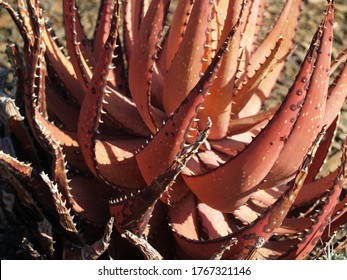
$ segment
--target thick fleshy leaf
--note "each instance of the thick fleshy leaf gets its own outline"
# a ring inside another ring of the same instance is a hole
[[[317,201],[323,197],[327,190],[332,188],[336,177],[338,172],[336,171],[335,171],[324,177],[315,181],[304,184],[293,206],[296,207],[300,207],[311,204],[315,201]]]
[[[274,107],[265,111],[259,112],[258,114],[251,116],[243,118],[234,119],[230,120],[228,131],[228,135],[235,135],[247,132],[247,131],[251,131],[257,127],[259,125],[265,122],[270,120],[278,109],[278,107]]]
[[[219,50],[203,76],[171,116],[145,148],[137,154],[136,158],[142,174],[147,184],[151,183],[160,173],[164,171],[175,158],[177,154],[183,147],[191,130],[191,125],[198,112],[200,107],[205,100],[207,94],[218,69],[220,60],[227,48],[230,40],[237,30],[238,24],[236,24],[230,32],[224,43]],[[155,158],[156,161],[148,162],[148,158]]]
[[[70,60],[74,68],[77,77],[80,82],[85,93],[89,85],[88,76],[91,76],[87,73],[91,71],[90,68],[95,64],[93,55],[89,45],[88,39],[87,39],[82,26],[77,10],[75,0],[63,0],[64,24],[66,37],[67,47],[70,56]]]
[[[278,38],[282,35],[283,41],[280,49],[277,53],[276,58],[278,60],[283,59],[290,51],[298,22],[299,15],[301,10],[302,0],[288,0],[286,3],[276,23],[264,40],[254,52],[251,57],[247,71],[247,76],[252,77],[261,63],[264,63],[265,57],[267,57],[271,49],[273,49]],[[285,61],[283,61],[272,69],[272,73],[265,78],[258,88],[257,93],[249,102],[240,113],[242,117],[252,115],[258,112],[266,98],[270,95],[271,91],[277,80],[283,68]]]
[[[95,29],[95,33],[93,37],[93,57],[94,55],[96,62],[98,59],[98,57],[101,52],[102,48],[106,41],[109,33],[110,31],[111,23],[112,5],[112,1],[110,0],[102,0],[100,3],[96,27]]]
[[[251,78],[247,79],[247,81],[240,85],[239,89],[234,93],[232,111],[234,118],[237,118],[240,112],[249,101],[257,92],[259,88],[260,83],[268,77],[266,76],[272,75],[272,72],[275,67],[285,59],[282,57],[278,57],[278,53],[281,47],[283,41],[283,37],[279,37],[276,42],[274,48],[270,50],[270,54],[266,57],[264,62],[260,64],[259,67]]]
[[[246,2],[248,11],[246,18],[244,22],[244,26],[241,39],[239,56],[238,73],[239,81],[242,81],[245,77],[246,71],[248,66],[250,62],[250,58],[254,47],[253,43],[255,39],[257,27],[256,24],[258,20],[258,17],[260,5],[261,0],[252,0]]]
[[[145,184],[135,159],[135,152],[139,150],[144,145],[145,141],[143,138],[136,139],[135,137],[131,139],[120,139],[104,140],[102,141],[96,140],[95,145],[95,159],[99,173],[106,181],[115,185],[119,188],[132,189],[137,189],[142,188]]]
[[[141,116],[148,127],[153,133],[157,130],[158,125],[162,123],[161,119],[154,114],[158,113],[153,109],[151,102],[151,89],[152,81],[151,81],[154,69],[155,56],[158,50],[158,46],[160,39],[160,32],[162,32],[167,9],[169,4],[169,0],[155,0],[151,2],[151,8],[143,20],[137,37],[134,43],[134,47],[138,50],[132,54],[129,67],[129,85],[132,97]]]
[[[287,139],[286,144],[274,166],[266,177],[266,185],[273,185],[284,180],[285,181],[291,178],[300,165],[312,142],[314,140],[324,124],[323,122],[325,113],[329,79],[332,43],[330,39],[333,35],[333,31],[334,9],[333,4],[329,4],[327,9],[325,18],[322,23],[320,28],[322,33],[317,59],[314,65],[315,68],[310,79],[304,77],[302,82],[307,84],[308,87],[306,100],[302,103],[294,103],[290,109],[291,110],[299,111],[299,116],[292,131]],[[301,137],[304,131],[306,137]]]
[[[97,133],[99,125],[103,103],[105,97],[108,75],[112,66],[111,64],[114,50],[116,47],[117,28],[119,19],[119,8],[117,2],[116,2],[114,10],[113,19],[110,33],[102,51],[100,55],[98,63],[94,70],[94,74],[90,82],[87,95],[84,99],[80,112],[80,116],[78,124],[78,140],[85,160],[88,167],[93,174],[103,179],[107,182],[109,182],[107,178],[104,178],[99,169],[95,154]]]
[[[199,80],[202,69],[202,60],[204,53],[204,47],[206,39],[206,35],[205,35],[208,25],[208,21],[211,11],[211,5],[209,0],[199,0],[194,2],[194,4],[185,33],[185,35],[182,41],[170,68],[164,77],[165,81],[165,85],[163,89],[163,102],[166,114],[169,115],[175,111],[178,106],[194,87]],[[178,79],[180,82],[176,83]]]
[[[252,52],[253,54],[254,50],[258,47],[258,42],[257,42],[260,31],[262,26],[262,22],[264,17],[265,9],[266,11],[267,0],[261,0],[259,4],[259,9],[258,14],[257,21],[255,25],[256,25],[255,33],[253,42],[253,46],[254,48]]]
[[[105,110],[109,113],[109,116],[105,117],[105,121],[110,120],[113,122],[120,123],[121,125],[137,134],[141,134],[142,130],[146,136],[148,133],[136,109],[135,104],[126,97],[121,95],[120,93],[113,89],[107,84],[106,88],[108,96],[104,97],[107,102],[104,106]],[[97,67],[93,59],[88,59],[89,55],[85,57],[84,53],[90,52],[90,48],[86,46],[83,52],[82,47],[76,40],[84,41],[86,39],[74,37],[83,32],[80,29],[78,34],[74,34],[73,30],[70,32],[72,45],[71,50],[75,56],[74,60],[71,58],[72,63],[79,81],[85,81],[80,84],[84,92],[88,92],[93,73],[91,70]],[[78,22],[75,22],[70,18],[76,16],[76,12],[73,1],[71,1],[66,3],[66,7],[70,12],[67,14],[71,13],[69,20],[71,21],[67,28],[77,28]],[[114,77],[113,72],[109,70],[110,77]],[[114,70],[114,66],[110,66],[110,70]],[[112,61],[114,57],[112,56]],[[131,117],[128,115],[131,114]],[[127,115],[125,118],[124,115]]]
[[[191,1],[179,0],[176,8],[170,28],[169,34],[167,40],[167,44],[171,47],[167,49],[165,61],[166,61],[165,66],[165,70],[169,69],[173,60],[182,41],[186,30],[188,21],[195,1]]]
[[[334,181],[332,188],[328,190],[325,200],[324,205],[319,209],[318,214],[314,219],[315,221],[304,236],[304,242],[300,242],[295,248],[293,248],[287,256],[284,257],[287,259],[303,259],[307,257],[307,256],[317,244],[326,227],[329,223],[334,210],[335,206],[339,199],[342,189],[343,184],[345,184],[346,180],[346,158],[347,156],[346,141],[342,155],[342,161],[337,175]]]
[[[241,30],[239,28],[232,38],[227,52],[222,60],[217,76],[212,85],[211,89],[211,93],[206,99],[203,106],[205,108],[199,112],[198,117],[200,119],[199,124],[200,127],[204,127],[207,118],[211,118],[212,123],[213,123],[210,135],[210,139],[220,139],[226,136],[228,129],[228,125],[230,120],[232,95],[237,70],[240,41],[241,39]],[[240,14],[240,10],[242,7],[242,1],[235,1],[231,7],[229,7],[222,35],[219,42],[223,42],[229,31],[236,23]]]
[[[70,97],[77,101],[78,104],[81,104],[84,96],[84,91],[82,86],[77,78],[76,74],[71,61],[67,59],[52,37],[47,29],[45,27],[44,32],[44,40],[46,47],[46,56],[48,63],[48,67],[53,74],[52,74],[55,78],[56,81],[62,85],[64,89],[68,92]]]
[[[31,166],[19,161],[11,156],[7,154],[0,150],[0,173],[1,177],[9,183],[14,189],[19,200],[21,204],[25,206],[29,209],[35,212],[38,217],[43,218],[43,214],[40,208],[33,198],[31,194],[26,187],[22,182],[26,180],[31,180],[32,172],[33,170]]]
[[[340,53],[336,59],[332,62],[331,69],[331,73],[334,73],[337,68],[338,68],[340,64],[346,61],[347,57],[347,49],[344,50],[344,51]]]
[[[143,5],[144,0],[125,0],[124,3],[124,34],[125,50],[128,62],[130,61],[131,56],[134,46],[134,42],[137,38],[138,32],[140,28],[140,22],[144,16]]]
[[[128,62],[130,59],[132,50],[134,46],[134,43],[137,39],[138,34],[142,21],[146,14],[149,8],[151,0],[125,0],[125,15],[124,19],[125,25],[125,35],[126,51]]]
[[[202,143],[206,140],[210,127],[209,125],[207,129],[201,132],[195,141],[180,152],[172,163],[164,172],[154,179],[152,183],[138,191],[137,193],[118,197],[114,200],[110,200],[110,209],[111,213],[115,218],[115,225],[120,232],[124,232],[125,230],[129,230],[140,237],[147,226],[148,223],[154,209],[156,203],[163,194],[174,182],[177,177],[185,166],[188,161],[196,152]]]
[[[261,240],[262,245],[267,241],[282,224],[302,186],[315,153],[324,133],[322,132],[316,140],[311,148],[290,188],[280,197],[276,203],[269,208],[253,222],[239,230],[237,230],[233,233],[225,235],[219,238],[215,238],[211,240],[202,240],[198,237],[195,241],[188,233],[193,221],[197,213],[194,209],[183,217],[187,218],[189,214],[193,219],[192,221],[187,219],[178,223],[177,215],[170,215],[172,226],[174,230],[176,239],[178,243],[185,252],[193,258],[205,258],[217,251],[219,247],[229,241],[232,237],[236,237],[238,241],[231,250],[224,253],[224,258],[239,259],[248,258],[248,254],[252,252],[252,248],[258,248],[256,244]],[[194,231],[199,232],[199,227]]]
[[[53,199],[56,212],[59,218],[60,225],[68,232],[75,242],[82,244],[84,243],[83,239],[79,232],[77,228],[77,224],[75,223],[73,218],[70,212],[71,210],[67,207],[66,206],[64,199],[62,195],[59,191],[56,185],[49,178],[46,174],[42,173],[39,174],[39,175],[49,189],[50,192]]]
[[[109,198],[113,196],[117,193],[113,188],[107,185],[93,177],[90,177],[78,175],[72,178],[69,184],[71,188],[71,193],[81,208],[81,211],[74,213],[83,220],[94,225],[101,226],[107,222],[109,218],[109,208],[108,206]]]
[[[323,124],[329,126],[334,120],[336,118],[345,102],[347,95],[347,60],[346,60],[344,65],[339,74],[336,78],[331,86],[329,87],[328,96],[325,112],[324,117]]]
[[[24,117],[20,114],[19,109],[15,104],[14,100],[6,96],[0,96],[0,119],[5,127],[10,131],[12,139],[18,143],[16,149],[17,155],[24,154],[23,160],[28,160],[34,164],[39,164],[39,158],[32,139],[28,130]],[[5,147],[1,147],[3,152],[8,153]],[[8,150],[12,150],[12,148]]]
[[[305,99],[306,93],[306,85],[307,77],[310,77],[313,68],[312,57],[314,50],[315,39],[314,39],[300,72],[282,105],[268,124],[246,148],[235,157],[231,159],[223,165],[212,171],[194,176],[184,176],[185,181],[192,191],[205,203],[214,208],[224,212],[233,211],[247,201],[251,194],[256,190],[259,183],[263,180],[274,164],[285,144],[287,138],[290,134],[293,126],[298,116],[296,104]],[[290,109],[295,106],[294,110]],[[233,178],[232,182],[229,178]],[[230,182],[226,185],[225,182]]]
[[[327,160],[329,153],[331,149],[331,145],[334,139],[336,134],[338,118],[336,118],[334,122],[326,129],[326,133],[324,138],[321,142],[309,171],[309,173],[306,179],[305,183],[308,183],[314,180],[317,176],[323,167],[325,160]]]
[[[262,238],[263,242],[266,242],[282,224],[286,216],[293,204],[304,183],[310,164],[311,164],[318,146],[324,134],[322,132],[315,141],[307,155],[300,169],[297,173],[294,181],[288,190],[278,199],[276,203],[272,206],[262,215],[257,219],[251,227],[241,230],[241,234],[237,236],[239,240],[238,244],[233,249],[232,255],[237,258],[244,258],[245,252],[249,252],[249,248],[256,242],[258,238]]]

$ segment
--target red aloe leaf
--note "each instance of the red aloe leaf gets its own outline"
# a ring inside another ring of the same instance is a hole
[[[293,204],[304,183],[310,165],[320,142],[323,137],[324,133],[323,131],[317,138],[311,147],[300,169],[297,173],[294,181],[292,185],[277,201],[274,205],[273,205],[250,226],[243,229],[236,236],[238,239],[238,244],[233,248],[232,255],[238,258],[243,258],[243,254],[245,254],[256,240],[257,238],[261,238],[265,242],[269,239],[278,228],[282,225],[283,221]]]
[[[294,110],[289,109],[306,98],[306,80],[311,74],[313,68],[312,57],[315,49],[314,44],[317,41],[315,36],[302,67],[296,79],[285,100],[272,119],[262,132],[242,151],[236,156],[215,170],[202,174],[194,176],[183,176],[189,188],[204,202],[215,209],[226,212],[233,211],[247,201],[248,199],[256,189],[258,184],[263,180],[277,159],[284,146],[287,139],[298,116],[296,105]],[[235,178],[228,184],[229,178]]]
[[[340,64],[346,61],[347,57],[347,49],[344,50],[344,51],[340,53],[336,59],[332,62],[331,69],[330,73],[334,73],[337,68],[338,68]]]
[[[347,60],[346,60],[343,67],[331,86],[329,87],[328,96],[325,112],[323,123],[325,125],[330,126],[330,125],[334,120],[336,118],[345,102],[347,95]]]
[[[342,189],[343,184],[345,184],[347,176],[346,158],[347,156],[347,140],[345,143],[343,150],[341,164],[337,176],[334,181],[332,188],[327,191],[326,199],[324,203],[318,211],[318,216],[313,218],[314,220],[313,225],[308,230],[301,242],[297,244],[296,248],[290,251],[288,255],[284,258],[289,259],[303,259],[307,257],[307,256],[317,244],[326,227],[330,221],[332,215],[335,207],[339,199]]]
[[[249,12],[245,20],[244,29],[242,33],[242,39],[241,37],[240,47],[242,50],[239,57],[238,73],[238,77],[242,77],[240,79],[241,82],[245,73],[249,64],[250,57],[254,47],[253,43],[255,39],[257,27],[256,24],[258,20],[258,16],[260,5],[260,0],[253,0],[248,2],[249,8],[248,6]]]
[[[33,31],[31,25],[30,19],[30,15],[28,10],[26,1],[21,0],[17,0],[18,11],[19,15],[22,20],[23,27],[25,28],[28,38],[29,36],[32,43],[34,39],[33,36]],[[31,2],[33,2],[32,0]]]
[[[204,46],[206,39],[206,32],[208,25],[209,17],[211,13],[211,5],[209,0],[198,0],[200,1],[195,1],[184,36],[179,48],[170,68],[164,77],[165,83],[163,90],[163,101],[165,112],[169,115],[176,110],[178,106],[189,93],[200,79],[199,75],[196,74],[202,72],[202,60],[204,53]],[[181,83],[176,83],[178,79]]]
[[[28,160],[35,165],[39,163],[39,159],[30,134],[24,120],[18,109],[11,98],[3,96],[0,99],[0,118],[4,125],[6,125],[11,133],[11,138],[15,140],[19,145],[16,149],[19,154],[22,152],[26,156],[26,160]],[[6,148],[2,147],[2,151],[6,152]],[[20,80],[24,77],[19,77]]]
[[[228,11],[229,11],[230,8],[231,10],[230,1],[226,0],[219,0],[216,6],[216,2],[214,3],[216,11],[216,15],[218,24],[220,27],[219,27],[222,31],[226,28],[228,28],[225,25]],[[239,15],[239,12],[238,13]],[[236,21],[235,22],[236,24]]]
[[[281,226],[274,231],[274,235],[279,235],[292,236],[296,237],[299,234],[303,234],[307,228],[309,228],[312,224],[311,218],[307,218],[303,217],[301,218],[285,218],[282,223]]]
[[[88,40],[83,30],[74,0],[63,1],[64,23],[66,37],[67,47],[70,56],[70,60],[73,66],[78,79],[80,81],[81,85],[85,93],[89,85],[88,76],[90,76],[90,67],[95,64],[93,55],[89,46]]]
[[[95,57],[95,61],[97,61],[100,54],[109,34],[111,25],[112,4],[112,0],[101,0],[100,4],[95,32],[93,38],[93,56]]]
[[[334,181],[337,175],[337,171],[335,171],[324,177],[318,180],[307,183],[306,182],[302,188],[302,189],[293,205],[295,207],[299,207],[313,203],[313,202],[318,200],[325,194],[327,189],[331,189],[333,187]]]
[[[46,92],[45,90],[46,96],[47,108],[49,119],[58,127],[66,131],[77,131],[77,124],[79,112],[77,107],[70,103],[66,102],[66,99],[57,94],[55,90],[55,86],[54,81],[50,80],[51,79],[46,79],[45,84]],[[61,110],[62,107],[65,110]]]
[[[128,62],[130,61],[132,52],[134,47],[134,44],[137,39],[138,33],[140,28],[140,24],[148,9],[150,4],[148,0],[125,0],[123,5],[123,11],[124,9],[123,16],[124,24],[123,33],[125,49],[125,54]]]
[[[213,58],[218,47],[219,41],[219,39],[221,35],[221,30],[220,25],[218,21],[218,8],[217,4],[213,1],[211,1],[211,10],[209,20],[208,18],[208,23],[207,28],[205,33],[206,39],[205,38],[204,52],[202,60],[202,67],[201,72],[204,72],[210,63]]]
[[[107,85],[109,72],[113,69],[112,63],[113,53],[116,46],[116,36],[118,21],[118,4],[115,8],[112,22],[111,31],[108,38],[100,55],[98,63],[94,70],[94,74],[90,81],[88,92],[82,104],[78,126],[78,138],[85,161],[92,173],[110,184],[125,186],[129,188],[138,188],[143,182],[141,175],[138,171],[133,154],[139,147],[143,140],[134,141],[125,143],[121,140],[112,142],[104,141],[100,141],[96,140],[104,99],[109,101],[121,98],[119,95],[114,94]],[[112,168],[110,169],[111,162],[119,167],[122,172],[112,172]],[[123,172],[129,172],[133,176],[124,176]],[[129,118],[129,114],[125,114],[122,110],[118,114],[124,114]],[[113,104],[113,112],[118,110]]]
[[[150,131],[142,119],[136,107],[135,103],[125,96],[121,94],[117,91],[107,86],[105,92],[105,96],[104,107],[108,114],[104,117],[111,119],[115,123],[121,124],[122,127],[136,135],[148,137],[151,133]]]
[[[112,24],[108,38],[100,55],[98,63],[95,68],[93,76],[90,83],[86,97],[84,98],[80,112],[80,116],[78,124],[78,138],[85,161],[92,173],[97,176],[102,176],[99,171],[95,155],[96,138],[101,115],[103,103],[105,96],[108,75],[110,72],[113,55],[114,50],[116,46],[117,29],[119,20],[119,9],[118,2],[116,2],[114,9]]]
[[[272,72],[275,67],[285,59],[282,57],[278,57],[278,52],[280,51],[282,43],[284,39],[281,37],[279,37],[276,42],[274,48],[270,50],[270,54],[266,57],[264,62],[260,64],[260,67],[256,71],[253,76],[240,86],[240,88],[234,93],[232,111],[235,116],[238,116],[240,112],[249,101],[251,97],[258,93],[259,89],[259,84],[264,81],[267,77],[272,75]]]
[[[27,31],[27,29],[25,25],[22,21],[17,12],[6,2],[1,1],[0,4],[3,8],[5,8],[11,17],[17,28],[20,34],[24,41],[24,44],[27,48],[30,44],[30,40],[29,35]]]
[[[152,7],[146,15],[142,22],[137,38],[134,42],[134,46],[138,51],[134,52],[130,60],[129,71],[129,85],[132,96],[138,110],[144,121],[153,134],[159,125],[158,121],[162,122],[155,114],[157,113],[152,106],[151,101],[151,92],[152,78],[154,67],[155,56],[158,50],[158,46],[160,39],[159,33],[161,32],[164,25],[164,21],[169,3],[169,0],[156,0],[151,2]]]
[[[59,143],[50,132],[46,130],[42,123],[38,120],[35,121],[36,128],[36,132],[38,135],[41,144],[44,148],[52,157],[52,179],[57,185],[67,204],[67,207],[71,208],[75,211],[78,212],[82,211],[81,207],[80,207],[71,194],[70,191],[69,181],[67,177],[67,173],[65,157],[62,148]]]
[[[100,4],[96,27],[94,32],[93,41],[93,55],[96,62],[107,39],[108,35],[110,31],[111,24],[112,6],[112,1],[108,0],[104,0],[100,2]],[[110,73],[109,82],[109,86],[118,90],[124,94],[128,94],[128,88],[127,81],[124,80],[125,75],[124,71],[124,64],[122,54],[120,50],[122,48],[116,48],[114,53],[116,57],[114,58],[113,63],[118,66],[114,68],[114,71]],[[117,37],[117,44],[121,45],[119,41],[119,37]]]
[[[174,159],[177,153],[182,149],[190,130],[191,125],[195,118],[200,106],[204,102],[212,81],[216,74],[221,59],[228,46],[229,41],[237,29],[239,22],[232,29],[221,48],[218,51],[212,62],[206,71],[204,75],[176,110],[169,118],[168,120],[144,149],[137,154],[136,158],[142,174],[147,184],[151,183]],[[148,157],[157,159],[154,161],[148,163]]]
[[[279,181],[292,178],[309,148],[324,124],[323,120],[325,112],[329,79],[331,55],[332,43],[331,38],[333,34],[333,30],[334,10],[333,3],[330,3],[327,8],[325,17],[320,28],[322,35],[320,42],[317,59],[315,63],[315,68],[310,79],[303,78],[303,82],[309,81],[306,100],[302,103],[294,103],[290,109],[296,110],[300,110],[300,114],[288,139],[285,146],[268,176],[264,179],[268,181],[264,185],[274,184]],[[305,132],[305,137],[301,137],[303,132]]]
[[[276,23],[265,39],[254,52],[251,57],[247,69],[247,73],[248,77],[252,77],[261,63],[262,63],[267,55],[274,46],[278,38],[282,35],[283,39],[280,50],[277,54],[276,59],[279,60],[285,57],[289,53],[292,46],[292,41],[296,32],[295,32],[301,8],[302,0],[291,0],[287,1]],[[272,71],[271,75],[268,75],[259,86],[258,92],[262,93],[254,96],[246,106],[242,112],[242,116],[247,116],[258,112],[265,99],[270,95],[271,91],[277,80],[283,68],[285,61],[281,61]]]
[[[54,77],[57,82],[63,86],[65,90],[67,90],[69,97],[77,101],[78,104],[81,104],[84,96],[84,91],[76,75],[71,61],[67,59],[52,37],[47,29],[45,27],[43,36],[44,38],[44,42],[46,46],[46,57],[48,62],[48,66],[52,71]]]
[[[197,217],[197,211],[195,210],[196,204],[196,197],[192,193],[188,193],[190,194],[185,197],[178,203],[172,207],[169,207],[169,219],[170,225],[175,236],[177,242],[180,247],[189,255],[190,255],[186,248],[189,246],[182,245],[187,241],[185,237],[188,236],[190,240],[199,240],[200,238],[199,226]],[[183,244],[179,242],[182,237]],[[176,238],[176,234],[179,238]]]
[[[229,137],[231,135],[235,135],[243,133],[250,131],[258,126],[264,122],[268,121],[273,117],[275,113],[278,109],[278,107],[274,107],[265,111],[260,112],[255,115],[243,118],[236,119],[232,119],[229,124],[228,133]]]
[[[110,209],[111,213],[115,218],[115,225],[120,232],[124,232],[125,230],[129,230],[138,236],[142,235],[148,223],[156,203],[162,195],[174,182],[176,178],[180,173],[192,155],[196,153],[202,143],[206,140],[210,128],[210,124],[205,130],[201,132],[195,141],[180,152],[172,163],[164,172],[154,179],[152,183],[148,186],[140,190],[136,194],[131,193],[127,197],[126,195],[110,201]]]
[[[329,126],[327,130],[324,138],[321,142],[315,157],[311,166],[310,167],[308,175],[305,182],[306,183],[312,182],[321,169],[323,165],[325,160],[326,160],[331,148],[331,145],[336,135],[338,118],[336,118],[334,122]]]
[[[240,151],[244,149],[246,145],[246,142],[238,140],[236,140],[228,138],[223,138],[225,139],[217,140],[210,140],[209,143],[213,149],[217,151],[233,157],[237,155]]]
[[[124,1],[124,33],[125,51],[128,63],[130,60],[132,51],[133,51],[134,46],[134,42],[137,37],[138,32],[143,15],[141,11],[141,5],[143,4],[143,0],[128,0]]]
[[[16,194],[21,204],[34,211],[37,216],[42,219],[44,216],[40,208],[36,202],[32,197],[21,181],[20,178],[30,179],[31,176],[27,176],[20,173],[22,171],[15,168],[19,167],[22,169],[26,167],[25,164],[18,161],[14,159],[8,160],[9,155],[5,155],[1,150],[0,152],[0,174],[2,178],[9,182],[16,192]]]
[[[238,240],[237,244],[233,246],[232,250],[225,252],[224,258],[233,258],[242,259],[255,252],[250,251],[259,239],[263,243],[267,241],[281,225],[292,205],[303,184],[308,171],[308,168],[311,163],[318,146],[324,134],[323,131],[312,146],[305,160],[292,185],[279,199],[273,206],[269,207],[265,213],[252,223],[235,232],[222,237],[204,241],[202,240],[194,240],[187,234],[189,229],[193,224],[196,211],[189,211],[183,216],[183,221],[179,222],[176,215],[170,215],[172,224],[174,222],[173,228],[175,233],[175,237],[178,243],[187,254],[194,258],[205,258],[217,251],[219,247],[228,242],[231,238],[236,237]],[[193,215],[193,220],[186,220],[187,215]],[[196,227],[195,232],[199,232]]]
[[[41,90],[36,91],[33,100],[39,112],[46,118],[47,118],[45,91],[45,84],[44,79],[47,73],[46,68],[46,63],[44,58],[45,50],[45,46],[42,42],[42,35],[40,34],[38,39],[35,38],[35,33],[40,32],[39,30],[43,30],[45,26],[43,19],[43,13],[41,9],[39,9],[39,5],[37,1],[28,1],[27,3],[28,9],[23,12],[23,16],[28,18],[23,20],[23,23],[28,25],[27,29],[29,29],[30,33],[29,37],[30,45],[24,48],[28,48],[28,53],[25,53],[26,58],[26,62],[29,62],[31,58],[35,64],[33,68],[35,72],[34,77],[40,78],[38,82]],[[30,57],[30,50],[34,50],[34,55]]]
[[[98,175],[105,181],[117,186],[118,188],[133,189],[138,189],[145,184],[137,164],[135,157],[135,152],[139,150],[146,140],[134,138],[132,139],[95,140],[95,159]]]
[[[11,173],[15,174],[17,178],[23,180],[27,180],[31,178],[33,168],[30,165],[20,161],[7,154],[2,151],[0,151],[0,160],[1,166],[6,167]]]
[[[231,228],[229,224],[227,215],[210,207],[204,203],[198,202],[196,206],[196,209],[200,226],[203,228],[204,234],[208,239],[216,239],[221,237],[219,236],[225,236],[231,233]]]
[[[204,103],[204,109],[199,112],[198,117],[200,119],[199,124],[202,128],[205,125],[207,118],[211,118],[213,124],[210,135],[210,139],[220,139],[224,137],[228,130],[228,126],[230,119],[232,94],[234,87],[234,81],[236,76],[237,66],[237,61],[239,53],[239,48],[241,36],[241,31],[239,28],[234,35],[230,43],[229,50],[224,56],[216,78],[213,83],[211,89],[211,95],[208,95]],[[228,11],[222,35],[219,42],[223,42],[228,32],[236,23],[240,14],[240,12],[242,1],[236,1]]]
[[[273,47],[278,38],[278,37],[282,36],[284,40],[282,46],[281,54],[280,52],[277,57],[282,57],[289,52],[295,33],[296,27],[298,23],[298,19],[301,10],[302,0],[290,0],[285,2],[286,3],[282,10],[282,11],[274,26],[260,45],[255,51],[252,57],[249,65],[247,70],[249,76],[252,76],[258,67],[258,66],[267,55]]]
[[[169,69],[174,58],[184,37],[183,35],[186,31],[187,25],[192,11],[193,5],[195,1],[191,1],[179,0],[176,8],[170,28],[169,34],[167,40],[167,45],[171,47],[166,49],[166,53],[165,62],[165,70]]]
[[[253,43],[253,51],[254,53],[254,48],[256,48],[258,47],[257,40],[261,30],[263,18],[264,18],[264,13],[266,9],[266,4],[267,0],[261,0],[259,4],[259,9],[258,14],[255,31]]]
[[[84,243],[83,239],[78,230],[77,227],[76,223],[74,222],[74,218],[71,214],[71,210],[67,207],[65,203],[64,198],[57,188],[56,184],[53,183],[46,174],[42,173],[39,174],[39,175],[48,188],[50,192],[52,198],[54,202],[54,206],[57,214],[59,218],[59,221],[62,227],[68,232],[75,242],[82,244]]]
[[[283,240],[269,241],[262,247],[257,250],[257,258],[262,259],[277,259],[282,256],[287,254],[288,248],[290,248],[294,247],[297,243],[297,239],[285,239]]]
[[[163,258],[160,254],[145,238],[137,236],[129,231],[125,230],[123,234],[122,233],[122,237],[124,237],[137,248],[139,249],[139,250],[143,255],[146,261],[147,260],[162,260]]]
[[[74,213],[87,222],[97,226],[102,226],[107,222],[109,215],[109,198],[115,195],[116,191],[112,187],[107,185],[94,177],[91,177],[78,175],[71,178],[69,185],[71,189],[71,193],[81,208],[81,211]]]
[[[220,248],[230,243],[230,241],[234,240],[234,234],[232,233],[223,236],[208,240],[208,234],[212,234],[213,237],[215,233],[211,231],[207,232],[201,227],[201,223],[199,213],[196,208],[197,200],[194,195],[190,194],[174,206],[169,208],[169,220],[171,228],[174,234],[174,237],[183,257],[197,259],[208,259],[216,253],[220,251]],[[213,216],[222,220],[214,220],[215,225],[220,221],[222,225],[226,225],[226,221],[224,215]],[[205,216],[202,222],[204,225],[211,229],[208,225],[209,221],[207,217]],[[221,231],[225,233],[225,228]],[[224,252],[225,255],[228,252]]]

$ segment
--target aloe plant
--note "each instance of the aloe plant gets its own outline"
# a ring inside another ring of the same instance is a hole
[[[4,138],[0,155],[2,177],[15,189],[18,202],[5,210],[14,216],[24,212],[29,216],[26,247],[34,257],[55,258],[138,258],[157,259],[167,258],[220,259],[293,259],[318,258],[331,235],[346,227],[346,142],[342,149],[341,166],[325,177],[317,177],[332,141],[340,112],[346,98],[346,52],[332,61],[334,1],[328,2],[323,20],[317,30],[298,73],[285,98],[278,107],[263,110],[263,104],[270,95],[292,50],[303,0],[287,0],[272,29],[261,43],[257,44],[265,8],[264,0],[242,1],[179,0],[173,14],[168,14],[173,5],[170,0],[134,1],[100,1],[97,24],[92,41],[86,37],[75,0],[62,1],[67,50],[63,51],[37,0],[19,1],[17,13],[8,3],[0,1],[0,5],[9,12],[23,39],[23,50],[12,42],[7,49],[18,79],[15,100],[5,95],[2,100],[2,122],[8,137]],[[337,67],[342,69],[334,82],[330,84],[329,78]],[[342,238],[337,248],[341,248],[346,240]]]

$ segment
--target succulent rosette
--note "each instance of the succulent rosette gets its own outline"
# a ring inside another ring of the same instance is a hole
[[[278,18],[264,39],[258,42],[266,4],[264,0],[202,0],[188,1],[150,0],[100,1],[97,24],[92,39],[86,36],[75,0],[62,1],[66,48],[62,47],[38,2],[34,0],[18,1],[17,10],[2,0],[0,5],[8,11],[16,25],[24,43],[23,48],[11,42],[7,50],[17,79],[15,98],[2,94],[1,118],[5,133],[0,154],[1,176],[15,189],[18,202],[15,206],[30,217],[27,235],[32,251],[47,258],[129,258],[136,257],[150,259],[300,259],[320,257],[326,245],[337,232],[346,227],[346,144],[343,145],[341,163],[337,169],[324,177],[318,175],[328,153],[347,92],[346,52],[332,60],[334,1],[328,1],[324,16],[313,38],[295,80],[280,105],[269,109],[264,108],[264,103],[270,96],[292,51],[303,0],[287,0]],[[341,251],[344,240],[334,248]],[[339,71],[334,81],[329,78]]]

